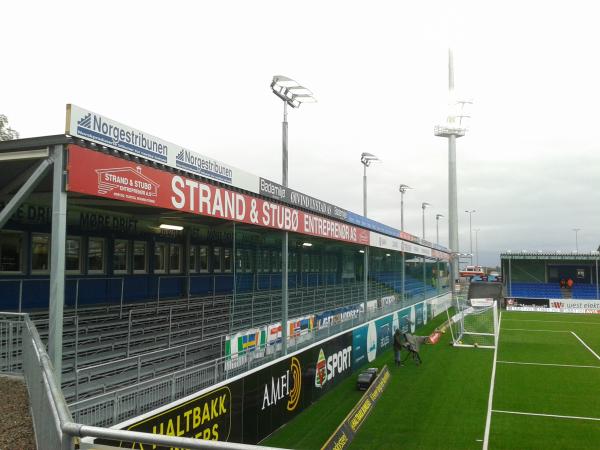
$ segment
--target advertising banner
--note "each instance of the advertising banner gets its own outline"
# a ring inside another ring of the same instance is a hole
[[[324,445],[321,450],[340,450],[348,448],[356,433],[360,427],[365,421],[384,391],[388,384],[391,376],[388,367],[386,365],[358,402],[346,417],[342,423]]]
[[[423,303],[420,303],[415,305],[414,306],[415,322],[415,326],[418,328],[422,326],[424,323],[424,312],[427,313],[424,310]]]
[[[255,444],[290,420],[352,373],[352,332],[348,331],[318,344],[218,385],[210,391],[193,395],[123,424],[122,429],[174,436],[194,437],[200,439],[239,442]],[[128,448],[145,448],[141,443],[127,444],[95,440],[98,444],[119,445]],[[159,446],[152,449],[164,449]]]
[[[504,298],[504,304],[507,306],[532,306],[545,307],[549,307],[549,298],[531,298],[509,297]]]
[[[589,309],[600,310],[600,300],[588,300],[568,299],[563,298],[559,299],[549,299],[549,306],[554,308],[573,309]]]
[[[90,141],[178,169],[240,188],[251,192],[258,193],[259,183],[258,177],[209,157],[200,154],[156,137],[108,118],[74,105],[68,104],[67,109],[66,134]]]
[[[308,213],[199,181],[145,166],[73,145],[69,145],[68,191],[75,192],[207,216],[326,238],[355,243],[369,245],[369,231],[350,225]]]
[[[340,220],[347,221],[348,212],[342,208],[333,205],[289,188],[272,181],[260,177],[259,184],[259,194],[269,197],[321,214],[336,218]]]

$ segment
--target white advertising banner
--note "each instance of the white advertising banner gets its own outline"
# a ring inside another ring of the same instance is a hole
[[[398,251],[403,251],[421,256],[432,257],[432,249],[411,242],[407,242],[400,239],[388,236],[371,231],[370,234],[370,246],[381,248]]]
[[[229,185],[255,193],[259,193],[259,177],[206,156],[200,154],[100,115],[74,105],[67,104],[66,133],[72,136],[84,139],[162,164]]]
[[[549,299],[549,304],[551,308],[572,309],[589,309],[600,310],[600,300],[583,300],[560,298],[562,299]]]

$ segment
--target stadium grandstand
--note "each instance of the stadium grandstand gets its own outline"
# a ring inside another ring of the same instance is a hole
[[[38,442],[48,442],[48,448],[71,448],[73,435],[117,438],[108,428],[283,357],[282,339],[287,335],[287,352],[296,351],[343,331],[405,308],[422,311],[424,320],[433,315],[436,300],[449,297],[449,250],[369,219],[120,124],[72,105],[68,110],[66,134],[0,142],[2,208],[0,212],[0,326],[0,370],[4,373],[23,373],[29,387]],[[282,275],[282,243],[285,232],[289,233],[289,271],[285,296]],[[521,275],[513,262],[511,283],[532,281]],[[59,432],[46,422],[56,415],[60,420]]]
[[[510,297],[557,300],[563,299],[584,300],[600,300],[600,292],[598,280],[600,253],[596,252],[587,253],[535,252],[524,252],[506,252],[501,254],[501,262],[506,294]]]

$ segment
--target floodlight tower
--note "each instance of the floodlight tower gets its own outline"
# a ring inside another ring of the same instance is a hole
[[[288,105],[293,108],[299,108],[302,103],[315,103],[316,99],[310,90],[300,85],[293,79],[280,75],[274,75],[270,86],[273,93],[283,101],[282,144],[282,186],[288,187],[288,124],[287,117],[288,113],[287,109]],[[289,236],[287,231],[283,232],[282,249],[282,353],[287,355],[287,332],[288,310],[288,258]]]
[[[469,101],[456,101],[454,97],[454,82],[453,59],[452,49],[449,49],[448,57],[449,89],[450,105],[451,109],[447,118],[447,124],[434,127],[434,135],[448,139],[448,178],[449,186],[448,193],[449,197],[448,206],[449,241],[450,259],[450,268],[452,292],[454,293],[455,280],[458,278],[458,256],[459,251],[458,232],[457,182],[456,165],[456,139],[465,135],[467,129],[462,126],[462,118],[469,117],[462,114],[466,103],[472,103]]]
[[[361,162],[364,166],[363,177],[363,211],[365,219],[367,218],[367,167],[369,167],[372,162],[380,162],[381,160],[376,156],[367,152],[363,152],[361,155]],[[364,281],[364,321],[368,320],[367,319],[368,285],[368,274],[369,252],[369,245],[366,245],[364,251],[364,261],[363,265]]]

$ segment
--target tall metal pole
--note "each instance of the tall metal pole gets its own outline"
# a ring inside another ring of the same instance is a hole
[[[423,299],[425,296],[425,291],[427,283],[426,278],[426,258],[424,255],[422,259],[423,271]],[[423,204],[422,207],[422,237],[424,241],[425,239],[425,204]]]
[[[401,257],[401,266],[402,264],[401,271],[401,298],[403,302],[405,298],[405,253],[402,248]],[[404,232],[404,196],[405,192],[402,188],[400,189],[401,195],[401,231]]]
[[[472,232],[472,212],[474,211],[467,211],[469,214],[469,224],[470,244],[470,250],[469,252],[471,256],[470,259],[471,259],[471,263],[472,265],[473,255],[473,250],[472,243],[473,239]]]
[[[578,253],[579,252],[578,243],[578,233],[580,230],[580,228],[576,228],[572,230],[576,233],[575,234],[576,252]]]
[[[370,246],[366,245],[364,251],[364,275],[363,273],[364,281],[364,321],[367,321],[367,312],[368,290],[368,277],[369,247]],[[364,217],[367,218],[367,177],[366,173],[367,169],[367,164],[363,164],[364,168],[363,177],[363,209]]]
[[[451,280],[454,292],[455,279],[458,280],[458,254],[459,250],[458,231],[458,218],[457,195],[456,151],[456,135],[450,134],[448,137],[448,158],[449,188],[448,192],[449,198],[449,217],[448,221],[449,225],[449,249],[451,253],[450,262]],[[450,54],[450,62],[451,60],[451,52]],[[453,82],[451,87],[453,90]],[[453,79],[451,74],[451,80]]]
[[[475,251],[476,261],[476,265],[479,266],[478,253],[478,232],[481,230],[477,229],[475,231]]]
[[[65,173],[65,151],[62,145],[53,146],[53,157],[54,161],[53,176],[52,207],[51,246],[49,306],[49,327],[48,344],[49,356],[54,369],[57,385],[61,386],[62,369],[63,325],[65,270],[66,223],[67,205],[67,196],[64,177]]]
[[[425,239],[425,207],[422,207],[422,237],[424,241]]]
[[[404,193],[405,193],[402,189],[401,192],[401,231],[404,231]]]
[[[288,331],[287,327],[288,317],[288,256],[289,236],[287,231],[283,232],[282,253],[282,338],[282,351],[283,355],[287,355],[287,349]],[[284,101],[284,110],[282,128],[282,186],[288,187],[288,133],[287,110],[287,102]]]
[[[436,216],[436,244],[439,245],[439,216]]]

